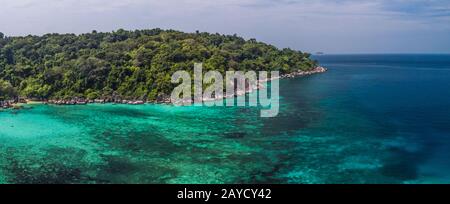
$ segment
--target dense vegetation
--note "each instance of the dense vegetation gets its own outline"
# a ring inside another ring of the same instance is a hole
[[[309,54],[289,49],[280,50],[273,46],[258,42],[254,39],[246,40],[237,36],[202,33],[186,33],[170,30],[153,29],[147,30],[126,31],[121,29],[110,33],[94,32],[80,35],[70,34],[49,34],[42,36],[6,37],[0,32],[0,100],[20,96],[29,98],[50,99],[62,99],[76,97],[82,97],[91,99],[118,96],[124,99],[135,99],[154,100],[165,94],[169,94],[176,85],[171,83],[171,74],[178,70],[193,70],[193,64],[197,62],[204,62],[204,71],[217,70],[223,73],[227,70],[255,71],[264,70],[279,70],[283,73],[299,70],[308,70],[316,66],[316,62],[308,58]]]

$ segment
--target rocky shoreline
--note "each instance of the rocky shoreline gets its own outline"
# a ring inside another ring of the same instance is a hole
[[[98,104],[112,103],[117,104],[140,105],[148,103],[157,104],[171,104],[171,99],[167,96],[161,96],[155,101],[133,100],[111,99],[99,99],[89,100],[81,98],[75,98],[68,100],[44,100],[39,102],[44,104],[61,105],[84,105],[97,103]],[[258,80],[257,85],[255,86],[247,87],[246,90],[238,91],[234,94],[230,95],[226,95],[222,97],[210,98],[203,99],[204,102],[212,101],[221,100],[225,98],[230,98],[244,95],[248,93],[251,93],[256,90],[264,88],[264,83],[274,80],[288,78],[293,78],[326,72],[328,70],[326,68],[319,66],[310,71],[300,71],[282,75],[278,77],[274,77],[264,80]],[[13,100],[5,101],[0,102],[0,108],[6,109],[9,108],[20,109],[20,105],[21,103],[25,104],[30,102],[23,99],[19,101],[11,101]],[[188,102],[187,100],[183,102]]]
[[[256,86],[254,86],[246,87],[246,90],[236,91],[236,93],[232,95],[226,95],[222,97],[210,98],[203,99],[203,102],[208,102],[212,101],[221,100],[225,98],[231,98],[241,96],[250,93],[254,92],[253,91],[265,88],[265,87],[264,83],[275,80],[289,78],[294,78],[298,77],[311,75],[316,74],[323,73],[327,71],[327,69],[321,66],[319,66],[310,71],[300,71],[282,75],[277,77],[273,77],[265,80],[258,80]]]
[[[74,99],[70,100],[50,100],[44,103],[58,105],[84,105],[92,103],[97,103],[101,104],[108,103],[122,104],[137,105],[145,104],[147,102],[140,100],[119,100],[99,99],[91,100],[79,99]]]

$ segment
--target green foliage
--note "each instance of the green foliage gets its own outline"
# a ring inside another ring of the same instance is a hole
[[[299,70],[308,70],[316,66],[316,62],[310,59],[309,54],[289,49],[280,50],[273,46],[258,42],[254,39],[246,40],[237,36],[203,33],[186,33],[170,30],[163,30],[159,29],[127,31],[121,29],[114,32],[106,33],[94,32],[80,35],[68,34],[47,34],[42,36],[6,37],[0,32],[0,78],[2,85],[2,97],[11,97],[11,93],[6,94],[5,88],[16,90],[13,95],[18,93],[22,96],[40,98],[60,98],[83,97],[91,99],[102,97],[118,97],[130,99],[144,99],[153,100],[162,95],[169,95],[175,85],[170,83],[170,76],[177,70],[192,70],[194,63],[203,62],[205,71],[217,70],[223,73],[228,70],[254,71],[265,70],[280,70],[283,74]]]
[[[91,90],[93,89],[88,89],[87,91],[86,89],[85,95],[87,99],[92,100],[100,98],[101,95],[99,91]]]
[[[21,95],[28,97],[47,98],[50,94],[50,92],[51,86],[46,84],[40,83],[42,82],[37,79],[33,78],[28,78],[21,83],[20,87],[24,87],[23,88],[21,91]]]
[[[14,87],[8,81],[0,80],[0,101],[6,100],[14,98],[17,94],[17,93]]]

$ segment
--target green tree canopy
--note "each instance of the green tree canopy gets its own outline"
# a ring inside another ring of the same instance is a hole
[[[5,100],[15,98],[13,97],[17,96],[17,93],[14,87],[9,82],[4,80],[0,80],[0,100]]]
[[[128,31],[121,29],[113,32],[93,32],[79,35],[71,34],[48,34],[41,36],[5,37],[0,34],[0,79],[5,87],[6,82],[20,94],[27,97],[48,98],[59,98],[82,97],[89,98],[115,96],[131,99],[145,99],[152,100],[162,94],[169,94],[175,85],[170,83],[170,75],[179,70],[192,70],[194,63],[204,62],[205,70],[217,70],[223,73],[228,70],[254,71],[263,70],[269,71],[276,70],[286,73],[301,70],[308,70],[316,67],[316,62],[310,59],[310,54],[290,49],[279,49],[271,45],[259,42],[254,39],[246,40],[235,35],[223,35],[198,32],[194,33],[185,33],[177,31],[159,29]]]

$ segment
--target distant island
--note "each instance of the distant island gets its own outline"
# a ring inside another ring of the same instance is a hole
[[[280,74],[288,76],[293,73],[309,73],[318,67],[317,61],[310,59],[310,54],[286,48],[282,49],[252,39],[246,40],[235,35],[212,34],[203,32],[187,33],[171,30],[156,29],[129,31],[121,29],[113,32],[93,32],[79,35],[71,34],[48,34],[41,36],[8,37],[0,32],[0,105],[4,105],[8,100],[18,102],[22,99],[30,99],[43,101],[58,100],[70,101],[75,99],[83,102],[94,101],[134,100],[140,102],[155,102],[165,100],[175,85],[171,83],[171,75],[178,70],[192,70],[194,63],[202,62],[205,71],[214,70],[224,73],[228,70],[252,71],[280,71]]]

